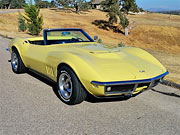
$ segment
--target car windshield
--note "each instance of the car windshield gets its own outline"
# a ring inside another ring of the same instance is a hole
[[[58,30],[51,30],[47,31],[43,34],[45,34],[44,40],[47,40],[44,42],[48,45],[53,44],[62,44],[71,43],[86,42],[94,42],[94,41],[87,33],[80,29],[63,29],[65,30],[59,29],[60,30],[56,29]]]

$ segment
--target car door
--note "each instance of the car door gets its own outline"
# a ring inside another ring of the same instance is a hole
[[[28,48],[26,53],[28,54],[26,54],[27,64],[29,65],[29,69],[30,68],[44,74],[46,73],[45,70],[45,65],[47,54],[48,51],[47,46],[43,45],[30,44]]]

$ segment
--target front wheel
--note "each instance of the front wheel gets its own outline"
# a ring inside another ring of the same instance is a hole
[[[26,72],[26,68],[17,50],[15,49],[13,49],[11,55],[11,64],[13,72],[18,74]]]
[[[79,80],[75,74],[69,67],[65,66],[61,67],[58,71],[57,82],[57,88],[60,99],[65,103],[69,105],[73,105],[78,104],[84,101],[86,97],[87,94],[85,90]]]

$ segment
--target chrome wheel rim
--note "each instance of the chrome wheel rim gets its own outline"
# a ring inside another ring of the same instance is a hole
[[[65,72],[61,74],[59,78],[59,90],[58,91],[60,95],[63,99],[63,100],[68,101],[69,101],[72,94],[72,83],[70,75]]]
[[[12,54],[11,61],[12,67],[16,72],[18,68],[18,58],[16,54],[16,53],[13,52]]]

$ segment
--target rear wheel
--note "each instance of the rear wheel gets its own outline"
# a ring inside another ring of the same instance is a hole
[[[11,64],[13,72],[17,73],[18,74],[26,72],[26,68],[17,50],[15,49],[13,49],[11,55]]]
[[[61,100],[65,103],[69,105],[73,105],[78,104],[84,101],[86,97],[87,94],[79,80],[75,74],[69,67],[65,66],[61,67],[58,71],[57,86],[58,93],[60,97]]]

